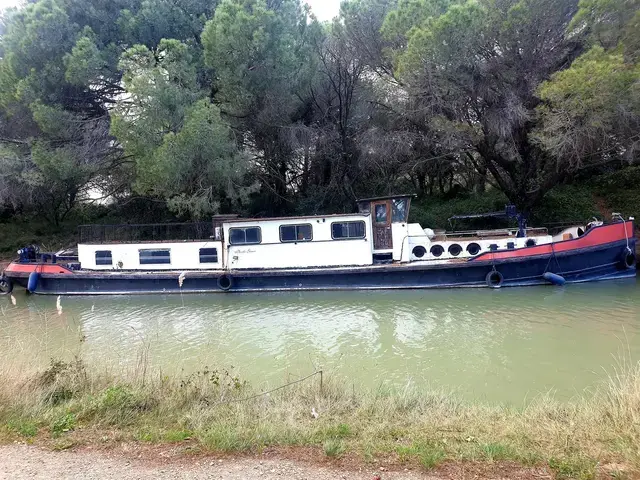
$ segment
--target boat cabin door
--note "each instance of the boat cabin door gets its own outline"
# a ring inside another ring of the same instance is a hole
[[[371,203],[372,222],[373,234],[374,251],[387,250],[392,250],[393,248],[392,227],[391,200],[382,200],[380,201],[375,201]]]
[[[373,249],[374,259],[386,259],[393,258],[393,228],[396,232],[396,242],[399,248],[407,237],[408,233],[407,224],[411,199],[413,195],[395,195],[397,196],[381,197],[358,200],[358,209],[361,214],[367,214],[371,216],[373,243]],[[400,260],[401,251],[397,247],[396,251],[397,257],[395,260]],[[397,225],[392,228],[393,224]]]

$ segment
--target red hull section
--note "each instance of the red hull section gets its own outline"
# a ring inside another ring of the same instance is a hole
[[[40,274],[74,274],[71,270],[62,265],[54,264],[23,263],[22,263],[13,262],[7,266],[5,273],[10,274],[17,274],[23,276],[28,276],[31,272],[36,272]]]
[[[590,248],[627,240],[632,241],[634,234],[634,226],[633,222],[624,222],[594,228],[581,237],[575,239],[562,241],[543,245],[528,247],[515,250],[487,252],[476,257],[471,261],[482,260],[497,260],[546,255],[556,254],[569,251]]]

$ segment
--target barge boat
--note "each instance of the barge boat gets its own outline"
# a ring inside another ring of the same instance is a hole
[[[210,223],[150,225],[97,225],[80,227],[78,248],[72,252],[40,253],[34,245],[19,250],[20,257],[6,268],[0,279],[0,292],[8,295],[16,285],[36,294],[65,295],[85,295],[258,292],[277,291],[407,289],[458,287],[502,287],[574,283],[636,277],[636,245],[633,218],[626,220],[618,215],[608,224],[598,221],[566,228],[554,236],[544,229],[527,228],[525,220],[511,205],[500,215],[518,219],[518,228],[447,233],[437,232],[408,221],[411,195],[364,199],[358,202],[358,213],[351,214],[252,219],[218,216]]]

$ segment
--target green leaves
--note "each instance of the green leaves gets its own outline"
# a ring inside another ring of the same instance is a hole
[[[219,110],[205,99],[196,103],[187,112],[183,127],[179,132],[166,135],[162,145],[157,152],[154,168],[157,175],[142,180],[147,184],[152,183],[155,189],[161,189],[164,196],[168,198],[170,208],[180,214],[188,213],[195,218],[203,218],[219,211],[221,198],[237,199],[241,191],[242,180],[248,165],[234,144],[229,127],[221,119]]]
[[[206,98],[207,92],[200,87],[197,80],[198,64],[189,46],[177,40],[163,40],[154,51],[142,45],[136,45],[125,52],[120,62],[127,99],[118,104],[113,113],[112,132],[121,143],[126,153],[135,157],[137,174],[135,189],[142,194],[166,199],[170,208],[177,214],[200,218],[218,211],[221,198],[237,198],[246,164],[238,153],[228,125],[222,120],[219,109]]]
[[[211,104],[207,99],[202,99],[187,109],[182,127],[178,131],[167,133],[158,148],[138,160],[138,180],[136,188],[142,193],[167,199],[169,207],[179,215],[188,215],[194,218],[204,218],[219,211],[221,198],[236,200],[242,193],[242,180],[247,168],[247,163],[237,150],[228,127],[221,118],[219,109]]]
[[[120,62],[127,98],[117,104],[112,114],[112,132],[124,147],[126,153],[140,159],[153,156],[153,150],[160,145],[165,134],[178,131],[182,124],[186,110],[195,101],[206,94],[198,86],[196,79],[196,69],[187,46],[176,40],[162,40],[155,52],[142,45],[137,45],[129,49],[124,53]]]
[[[107,65],[94,41],[90,38],[85,36],[78,39],[71,52],[66,54],[63,59],[66,68],[65,77],[66,81],[75,85],[88,85],[96,81]]]
[[[634,27],[637,23],[638,19],[633,20],[640,8],[640,1],[636,0],[580,0],[579,9],[569,26],[570,32],[576,32],[585,29],[590,35],[592,39],[606,49],[615,48],[621,41],[625,43],[634,43],[633,37],[637,38],[640,34]]]
[[[640,3],[636,0],[581,0],[578,12],[571,22],[570,31],[587,30],[594,46],[580,57],[566,70],[554,74],[551,79],[540,86],[539,93],[545,104],[538,109],[543,123],[538,132],[539,139],[552,154],[561,158],[568,158],[573,164],[581,166],[590,159],[615,159],[619,157],[632,162],[638,149],[638,129],[640,125],[640,64],[637,59],[640,52]]]
[[[258,110],[263,106],[267,96],[279,95],[277,102],[286,112],[297,88],[306,80],[298,75],[305,70],[305,64],[311,59],[311,50],[306,41],[306,16],[297,0],[283,0],[277,8],[268,8],[265,0],[226,0],[217,8],[214,18],[208,22],[202,35],[207,65],[216,71],[217,97],[233,115],[248,115],[251,108]]]
[[[582,165],[586,156],[600,152],[604,155],[611,153],[610,149],[626,150],[633,143],[640,114],[640,98],[638,86],[640,79],[640,65],[626,64],[621,53],[607,52],[601,47],[594,47],[575,61],[569,69],[555,74],[549,81],[542,84],[539,91],[541,97],[546,103],[538,109],[544,125],[539,132],[539,137],[547,149],[559,158],[567,158],[577,165]]]

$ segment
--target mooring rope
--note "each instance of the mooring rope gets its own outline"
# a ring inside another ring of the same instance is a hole
[[[627,230],[627,223],[620,213],[614,213],[616,212],[612,213],[612,217],[617,218],[618,218],[622,221],[624,228],[626,244],[626,249],[629,254],[633,254],[633,252],[630,247],[629,242],[629,237],[630,237]]]
[[[548,262],[543,273],[543,275],[549,271],[549,267],[552,260],[553,259],[555,259],[558,270],[557,274],[561,276],[562,272],[559,262],[559,261],[556,255],[554,243],[556,243],[552,240],[550,244],[552,252],[552,253],[549,258]]]
[[[285,388],[302,382],[308,379],[317,375],[320,375],[320,389],[322,389],[323,381],[323,370],[318,370],[302,378],[288,383],[280,386],[271,390],[243,398],[217,402],[215,405],[225,405],[233,403],[237,403],[246,401],[261,397]]]

